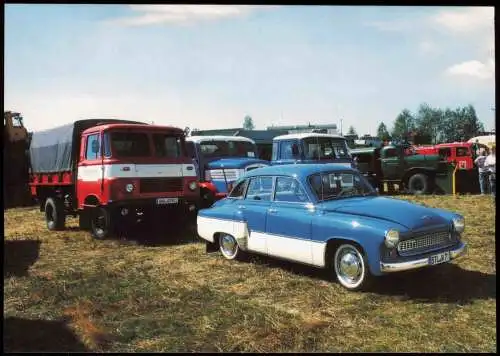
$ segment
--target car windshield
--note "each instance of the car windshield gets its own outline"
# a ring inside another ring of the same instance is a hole
[[[253,158],[257,156],[255,155],[256,147],[252,142],[231,140],[226,141],[218,140],[214,140],[212,141],[206,141],[200,143],[200,149],[201,153],[204,158],[221,157],[249,157]]]
[[[322,201],[347,197],[365,196],[378,194],[362,176],[354,172],[340,171],[335,172],[328,172],[316,174],[309,177],[309,183],[314,193],[319,201]]]
[[[347,144],[346,140],[342,138],[320,137],[310,137],[303,140],[304,151],[306,159],[323,160],[327,160],[343,158],[351,158]]]

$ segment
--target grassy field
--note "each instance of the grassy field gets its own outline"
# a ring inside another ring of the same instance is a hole
[[[410,199],[429,206],[446,208],[464,214],[467,223],[465,237],[470,247],[468,256],[432,270],[415,271],[381,278],[369,292],[347,292],[337,282],[330,282],[320,270],[264,257],[253,257],[243,262],[225,261],[219,253],[206,254],[204,244],[192,233],[165,233],[147,239],[129,238],[94,242],[88,233],[78,231],[76,219],[69,219],[66,232],[48,233],[42,214],[34,208],[7,210],[4,216],[5,233],[4,266],[4,348],[8,351],[106,351],[122,352],[161,351],[179,352],[183,351],[308,352],[320,351],[473,352],[497,352],[496,321],[495,209],[489,197],[472,196],[452,197],[402,197],[397,198]]]

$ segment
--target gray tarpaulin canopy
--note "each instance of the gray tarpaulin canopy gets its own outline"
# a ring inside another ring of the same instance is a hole
[[[141,122],[132,121],[107,119],[103,120],[97,119],[89,119],[87,120],[80,120],[73,123],[47,130],[33,133],[29,149],[31,169],[32,173],[55,173],[65,171],[71,171],[74,167],[74,163],[78,158],[79,148],[80,142],[79,138],[82,132],[87,129],[98,124],[115,123],[145,124]]]

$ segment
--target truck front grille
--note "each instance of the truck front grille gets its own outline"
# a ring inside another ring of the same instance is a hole
[[[445,247],[453,243],[450,231],[442,231],[440,232],[436,232],[420,236],[399,242],[397,249],[400,255],[405,256],[409,256],[427,252],[441,248]]]
[[[183,190],[183,178],[141,178],[140,181],[140,193],[148,193],[171,192],[177,192]]]

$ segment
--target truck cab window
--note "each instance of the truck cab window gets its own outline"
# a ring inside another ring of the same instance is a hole
[[[95,160],[100,158],[101,152],[100,142],[99,138],[99,134],[92,134],[94,135],[89,135],[87,138],[86,149],[86,153],[85,158],[88,160]],[[94,153],[94,149],[97,145],[99,151],[95,152]]]
[[[385,155],[387,158],[391,158],[398,157],[398,153],[396,148],[389,148],[385,150]]]
[[[155,150],[155,154],[157,157],[172,158],[177,158],[181,156],[181,141],[180,137],[165,135],[167,134],[154,134],[153,139]]]
[[[293,153],[292,150],[293,141],[282,141],[280,144],[280,158],[283,159],[294,159]]]
[[[151,156],[148,136],[146,133],[128,132],[111,132],[111,139],[112,155],[119,157],[147,157]]]

